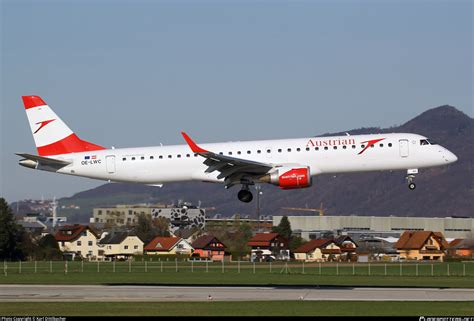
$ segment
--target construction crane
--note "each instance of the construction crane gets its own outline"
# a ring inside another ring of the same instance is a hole
[[[283,210],[296,211],[314,212],[318,212],[320,217],[325,215],[325,210],[323,207],[323,203],[321,203],[320,206],[320,208],[307,208],[289,207],[282,207]]]

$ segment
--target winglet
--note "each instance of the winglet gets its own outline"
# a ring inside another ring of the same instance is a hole
[[[181,133],[183,137],[186,141],[189,146],[194,153],[208,153],[208,151],[201,148],[184,132],[181,132]]]

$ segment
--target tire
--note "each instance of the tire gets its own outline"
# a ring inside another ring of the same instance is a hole
[[[238,194],[238,199],[243,202],[246,203],[248,203],[252,201],[253,197],[252,193],[250,191],[246,190],[240,190]]]

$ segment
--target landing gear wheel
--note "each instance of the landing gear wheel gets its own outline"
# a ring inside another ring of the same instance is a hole
[[[252,193],[248,190],[243,189],[238,192],[238,199],[243,202],[248,203],[252,201],[253,197]]]
[[[415,190],[416,186],[416,184],[412,182],[410,184],[409,182],[408,188],[411,190]]]

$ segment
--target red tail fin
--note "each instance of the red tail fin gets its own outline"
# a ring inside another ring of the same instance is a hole
[[[39,156],[48,156],[62,154],[100,150],[105,149],[104,147],[82,140],[75,134],[72,131],[52,110],[39,96],[24,96],[22,97],[30,125],[38,152]]]

